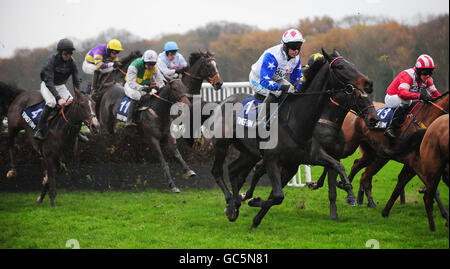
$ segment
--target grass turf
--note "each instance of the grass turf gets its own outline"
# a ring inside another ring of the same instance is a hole
[[[306,188],[285,187],[285,201],[279,206],[274,206],[265,217],[259,227],[249,232],[252,220],[258,210],[245,204],[241,206],[239,217],[235,223],[230,223],[224,214],[225,203],[222,192],[218,189],[208,190],[184,190],[179,194],[173,194],[166,190],[124,191],[70,191],[58,190],[55,209],[50,207],[48,196],[40,206],[33,202],[39,193],[0,193],[0,248],[66,248],[67,240],[76,239],[82,249],[91,248],[218,248],[222,249],[239,248],[287,248],[291,249],[310,248],[326,249],[331,248],[366,248],[366,242],[371,239],[377,240],[381,249],[426,248],[449,248],[449,231],[435,204],[435,219],[437,231],[433,233],[429,231],[422,195],[416,191],[424,185],[416,176],[406,187],[406,205],[395,204],[388,218],[382,218],[381,212],[396,183],[396,179],[401,167],[399,163],[391,162],[373,178],[373,196],[378,205],[376,209],[367,208],[366,203],[362,206],[352,207],[345,204],[346,192],[338,190],[338,221],[329,221],[329,208],[327,184],[320,190],[312,191]],[[449,192],[446,184],[440,184],[441,197],[445,205],[449,204]],[[270,187],[258,187],[254,195],[265,199],[270,191]],[[343,161],[348,173],[356,154]],[[322,167],[312,167],[313,180],[319,177]],[[353,185],[356,194],[359,185],[360,171]]]

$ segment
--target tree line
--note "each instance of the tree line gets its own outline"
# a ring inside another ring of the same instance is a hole
[[[449,15],[445,14],[422,19],[414,25],[406,25],[387,18],[360,16],[349,16],[337,21],[328,16],[300,19],[298,24],[290,26],[299,29],[303,34],[306,41],[302,47],[301,56],[302,63],[306,64],[308,57],[322,48],[328,51],[336,49],[346,58],[355,64],[360,71],[370,77],[374,82],[374,99],[382,102],[386,89],[393,79],[400,71],[412,67],[420,54],[430,54],[438,67],[433,75],[436,86],[441,92],[447,91],[449,83]],[[76,50],[73,56],[78,65],[82,80],[90,78],[81,71],[81,65],[87,52],[93,47],[106,42],[112,38],[118,38],[122,43],[124,50],[119,57],[124,57],[133,50],[142,50],[152,49],[158,52],[163,51],[164,43],[170,40],[176,41],[180,48],[180,52],[187,59],[190,53],[204,48],[214,52],[222,78],[226,81],[248,81],[248,76],[251,66],[266,49],[279,43],[284,29],[261,30],[254,26],[243,24],[220,21],[211,23],[187,32],[178,34],[167,34],[155,39],[144,40],[135,36],[126,30],[108,29],[94,38],[81,41],[74,39]],[[38,90],[40,83],[39,73],[49,54],[55,51],[57,40],[48,48],[17,49],[11,58],[0,59],[0,80],[28,90]]]

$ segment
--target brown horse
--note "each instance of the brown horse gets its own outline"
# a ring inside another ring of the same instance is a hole
[[[425,193],[424,198],[425,206],[429,221],[429,226],[431,231],[435,231],[435,226],[433,218],[433,199],[437,194],[437,187],[441,178],[441,176],[448,187],[448,180],[449,166],[448,162],[449,148],[449,115],[447,114],[439,117],[426,129],[419,130],[405,137],[403,141],[392,149],[382,149],[382,154],[389,158],[398,159],[406,155],[412,155],[413,157],[408,158],[409,164],[425,184],[425,188],[420,191]],[[394,191],[382,215],[388,214],[393,202],[396,198],[396,191]],[[396,190],[403,187],[408,181],[399,181],[396,187]],[[442,204],[439,204],[441,212],[445,209]],[[446,226],[448,226],[448,214],[442,217],[447,219]]]
[[[359,119],[355,119],[354,125],[349,127],[356,129],[351,131],[357,135],[349,136],[345,148],[360,144],[362,151],[362,158],[355,160],[348,178],[352,180],[361,169],[366,168],[361,178],[360,187],[358,194],[358,203],[361,204],[365,193],[368,199],[368,207],[377,207],[371,195],[372,183],[372,178],[389,160],[389,158],[383,158],[377,155],[380,147],[389,148],[400,142],[404,136],[414,132],[426,126],[429,126],[435,119],[443,114],[443,111],[435,106],[436,104],[447,112],[449,108],[449,97],[448,92],[443,95],[433,100],[432,103],[418,103],[414,110],[408,116],[404,124],[396,132],[397,139],[393,142],[385,136],[382,130],[374,129],[370,129]],[[405,165],[399,175],[399,181],[408,181],[415,176],[415,172],[408,164],[408,157],[402,159],[397,161],[407,165]],[[347,125],[342,128],[349,128]],[[399,192],[403,189],[398,189]]]
[[[39,91],[27,91],[17,96],[9,106],[8,115],[8,134],[9,138],[8,143],[11,169],[6,176],[9,178],[14,177],[16,173],[16,169],[14,151],[14,140],[19,131],[25,129],[25,132],[35,151],[39,153],[43,159],[43,163],[45,174],[42,192],[37,200],[38,204],[42,202],[48,190],[52,208],[55,204],[54,202],[56,195],[56,180],[60,157],[62,153],[73,147],[83,122],[89,126],[99,127],[99,123],[96,117],[95,110],[95,104],[91,98],[75,89],[73,101],[67,106],[60,110],[59,114],[48,121],[48,134],[45,140],[41,142],[33,139],[33,130],[25,121],[21,116],[23,109],[30,106],[41,102],[43,99]]]
[[[420,155],[422,167],[422,175],[421,177],[426,186],[424,197],[425,206],[428,217],[430,230],[435,231],[435,226],[433,216],[433,201],[441,175],[448,187],[449,167],[449,114],[441,116],[432,123],[427,130],[420,146]],[[448,228],[448,215],[446,225]]]

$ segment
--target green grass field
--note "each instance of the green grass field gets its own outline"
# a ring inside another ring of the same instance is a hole
[[[287,248],[291,249],[310,248],[326,249],[331,248],[348,248],[365,249],[367,240],[374,239],[378,241],[380,249],[415,248],[449,248],[449,231],[435,204],[435,218],[437,231],[433,233],[429,231],[422,195],[416,191],[424,184],[416,177],[406,187],[407,205],[395,204],[389,218],[382,218],[381,212],[395,185],[397,175],[402,167],[397,163],[391,162],[375,176],[373,184],[373,195],[378,206],[374,210],[363,206],[351,207],[345,204],[345,192],[338,190],[338,221],[329,221],[329,207],[327,186],[314,192],[306,188],[285,187],[285,200],[282,205],[273,207],[256,230],[249,232],[252,219],[259,210],[243,204],[236,222],[230,224],[224,213],[225,204],[222,193],[219,189],[209,190],[184,190],[179,194],[173,194],[165,190],[127,191],[70,191],[58,190],[55,209],[50,207],[48,197],[41,206],[34,203],[39,192],[25,193],[0,193],[0,248],[66,248],[67,240],[76,239],[81,249],[94,248],[218,248],[223,249],[246,248]],[[441,196],[445,204],[449,205],[449,191],[445,184],[440,184]],[[270,191],[270,187],[258,187],[255,196],[267,197]],[[322,171],[322,167],[313,167],[312,172],[313,179],[317,179]],[[343,162],[348,172],[356,154]],[[359,186],[359,174],[354,183],[355,194]]]

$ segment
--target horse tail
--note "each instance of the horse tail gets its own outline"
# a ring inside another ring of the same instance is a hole
[[[10,85],[1,81],[0,82],[0,98],[7,101],[8,106],[18,95],[24,92],[26,91],[23,89],[18,88],[12,85]]]
[[[419,154],[420,146],[426,131],[426,129],[421,129],[417,131],[406,136],[401,142],[390,149],[382,145],[379,150],[378,155],[384,158],[394,159],[397,157],[403,156],[412,152],[416,151],[417,154]]]

